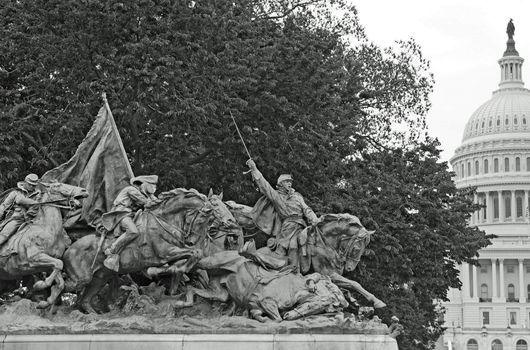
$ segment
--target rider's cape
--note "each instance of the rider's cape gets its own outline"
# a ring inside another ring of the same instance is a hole
[[[252,209],[250,215],[257,227],[264,232],[269,235],[275,237],[281,232],[282,221],[272,202],[266,197],[262,196],[256,203]]]

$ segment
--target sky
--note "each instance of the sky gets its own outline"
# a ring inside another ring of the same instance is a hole
[[[430,62],[431,71],[434,75],[435,83],[431,99],[432,106],[427,116],[427,122],[430,135],[438,138],[441,143],[442,160],[447,161],[454,155],[454,151],[461,143],[465,125],[475,110],[483,103],[490,99],[500,80],[500,69],[497,61],[501,58],[505,50],[507,37],[506,28],[508,22],[511,17],[515,25],[514,39],[520,56],[528,60],[523,65],[523,80],[527,89],[530,85],[530,2],[521,0],[506,0],[502,1],[484,0],[430,0],[352,0],[358,11],[359,19],[369,40],[380,46],[390,46],[396,40],[406,40],[412,37],[422,48],[422,53]]]

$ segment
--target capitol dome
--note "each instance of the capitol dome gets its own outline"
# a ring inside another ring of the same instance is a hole
[[[499,88],[493,92],[491,99],[482,104],[470,117],[464,130],[462,143],[456,150],[450,162],[456,175],[454,179],[458,188],[477,187],[475,201],[486,206],[473,215],[472,224],[484,229],[495,226],[497,234],[511,236],[530,235],[525,212],[529,206],[530,188],[530,90],[526,89],[522,77],[522,67],[524,60],[516,50],[514,38],[509,38],[503,57],[498,60],[500,68],[500,78]]]

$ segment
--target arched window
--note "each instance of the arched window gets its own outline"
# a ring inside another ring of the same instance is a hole
[[[509,158],[505,158],[504,161],[504,171],[506,172],[510,171],[509,170],[510,165]]]
[[[500,172],[499,171],[499,162],[498,158],[495,158],[494,161],[494,173]],[[530,160],[530,157],[529,158]]]
[[[487,202],[485,198],[483,201],[484,208],[482,209],[483,215],[483,219],[486,220],[487,220],[487,213],[488,209],[487,206]],[[528,299],[529,301],[530,299],[530,298]]]
[[[475,175],[479,175],[479,162],[477,159],[475,162]]]
[[[521,197],[517,197],[516,200],[516,217],[522,217],[523,215],[523,207],[522,209],[523,203],[523,198]]]
[[[482,284],[481,287],[481,299],[485,300],[488,299],[488,288],[487,284]]]
[[[467,162],[467,176],[471,176],[471,163],[469,162]]]
[[[496,339],[492,341],[492,345],[491,349],[494,350],[503,350],[503,346],[501,341],[498,339]]]
[[[524,118],[522,119],[523,125],[526,125],[526,118]]]
[[[515,350],[528,350],[528,346],[526,341],[522,339],[521,339],[517,341]]]
[[[514,123],[515,125],[518,124],[518,119],[516,118],[514,118]]]
[[[511,199],[510,197],[506,197],[504,198],[505,206],[505,218],[511,218],[512,216]]]
[[[520,158],[518,157],[516,157],[515,162],[515,167],[516,169],[514,170],[519,171],[521,170]]]
[[[529,172],[530,172],[530,157],[527,157],[526,160],[526,171]]]
[[[500,118],[498,118],[496,122],[496,125],[499,126],[500,126]]]
[[[493,126],[492,125],[492,121],[490,119],[489,123],[489,127]]]
[[[477,340],[473,339],[469,339],[467,343],[467,345],[466,350],[478,350],[478,344]]]
[[[527,286],[527,300],[530,300],[530,284],[528,285]]]
[[[487,174],[489,172],[488,165],[489,165],[488,163],[488,159],[485,159],[484,162],[484,174]]]
[[[507,289],[508,293],[508,299],[512,301],[514,301],[515,297],[515,289],[513,284],[509,284]]]
[[[461,176],[462,178],[466,176],[465,175],[464,164],[461,164]]]

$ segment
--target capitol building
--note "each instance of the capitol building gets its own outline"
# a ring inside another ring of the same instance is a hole
[[[490,99],[479,107],[471,116],[464,130],[462,143],[456,150],[450,162],[456,174],[455,183],[458,188],[477,186],[475,202],[482,204],[483,208],[472,216],[470,224],[498,237],[492,240],[493,244],[480,251],[479,267],[465,263],[460,266],[461,290],[451,289],[448,294],[450,301],[443,304],[446,309],[444,324],[447,329],[443,336],[443,348],[449,350],[476,350],[480,349],[497,350],[528,350],[530,345],[530,223],[528,217],[530,182],[530,91],[524,87],[522,72],[523,58],[518,55],[513,38],[510,34],[505,52],[498,61],[500,68],[500,83]]]

